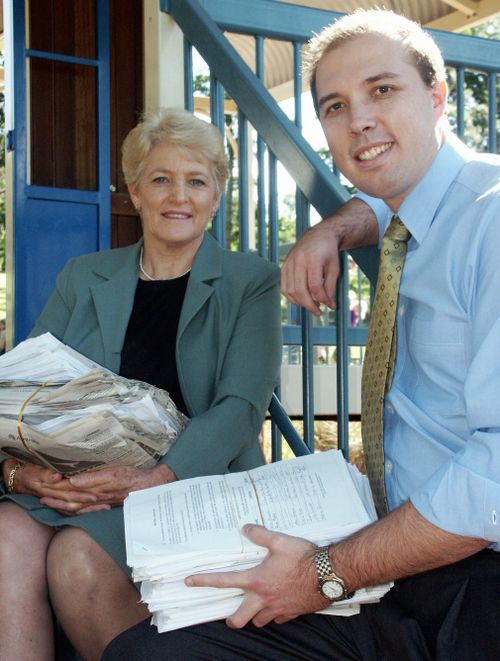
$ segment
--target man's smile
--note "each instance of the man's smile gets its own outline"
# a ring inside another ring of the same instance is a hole
[[[362,161],[370,161],[374,159],[381,154],[387,151],[393,144],[393,142],[387,142],[380,145],[374,146],[367,149],[363,149],[356,154],[355,158]]]

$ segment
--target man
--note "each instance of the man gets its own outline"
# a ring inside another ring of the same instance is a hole
[[[397,303],[397,335],[395,372],[384,399],[383,434],[385,493],[390,514],[323,552],[305,540],[275,533],[258,526],[246,526],[244,532],[252,541],[270,549],[266,558],[255,570],[189,577],[188,585],[244,588],[246,594],[239,609],[224,623],[210,623],[158,636],[142,624],[111,643],[104,658],[163,659],[171,658],[230,659],[494,659],[500,654],[500,628],[496,617],[500,582],[500,464],[500,340],[498,240],[500,233],[500,159],[491,156],[477,157],[449,134],[445,116],[447,93],[443,61],[435,44],[418,26],[390,12],[374,10],[344,17],[313,40],[311,47],[311,87],[318,114],[336,165],[361,191],[386,202],[378,208],[378,223],[364,201],[351,202],[360,217],[353,220],[349,209],[309,231],[292,252],[283,271],[283,289],[291,299],[317,313],[322,302],[330,306],[338,271],[337,250],[374,243],[384,234],[392,214],[398,213],[408,247]],[[377,604],[363,607],[360,615],[346,619],[310,614],[362,587],[395,580],[395,587]]]

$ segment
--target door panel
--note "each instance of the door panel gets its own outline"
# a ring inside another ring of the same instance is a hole
[[[13,259],[13,310],[14,338],[16,343],[26,337],[55,285],[57,274],[69,257],[110,247],[110,237],[109,9],[108,0],[32,0],[26,3],[12,0],[14,66],[14,198],[12,229]],[[30,48],[26,44],[28,34]]]
[[[27,323],[22,329],[27,334],[55,286],[55,278],[68,259],[76,255],[95,251],[98,243],[99,226],[98,205],[50,200],[51,201],[27,198],[24,208],[25,214],[25,221],[17,234],[18,240],[23,244],[22,259],[17,260],[16,277],[16,286],[17,299],[24,301],[23,317],[31,323],[30,328]]]

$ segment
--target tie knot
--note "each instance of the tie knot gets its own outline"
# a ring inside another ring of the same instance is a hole
[[[392,240],[403,242],[408,241],[411,235],[409,231],[405,226],[401,220],[398,215],[394,215],[384,235],[386,237]]]

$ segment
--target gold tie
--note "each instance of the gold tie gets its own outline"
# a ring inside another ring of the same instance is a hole
[[[396,214],[385,232],[383,239],[375,297],[373,305],[362,377],[362,435],[365,458],[374,499],[378,514],[382,516],[388,512],[384,475],[383,410],[384,397],[390,388],[393,374],[396,352],[396,314],[400,282],[410,233]]]

